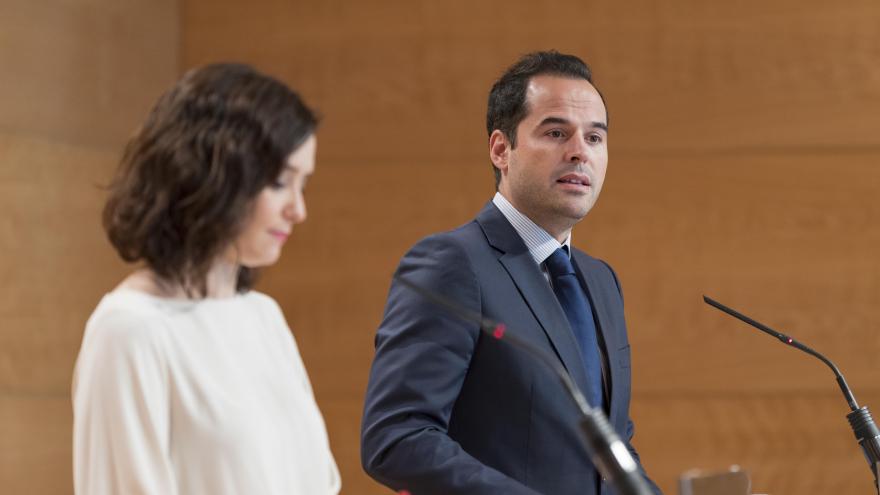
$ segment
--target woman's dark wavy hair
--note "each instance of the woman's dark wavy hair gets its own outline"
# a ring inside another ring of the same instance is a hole
[[[178,284],[190,295],[206,296],[206,276],[214,261],[234,241],[250,213],[253,201],[263,188],[277,180],[288,156],[316,131],[317,118],[296,93],[279,81],[242,64],[215,64],[191,70],[159,99],[146,121],[128,143],[116,175],[109,189],[109,196],[103,211],[103,224],[110,241],[124,261],[131,262],[143,261],[165,283]],[[251,288],[255,280],[254,270],[242,266],[237,281],[237,292],[244,292]]]

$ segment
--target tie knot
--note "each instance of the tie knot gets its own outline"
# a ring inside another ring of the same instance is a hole
[[[546,265],[549,272],[553,278],[565,275],[570,275],[575,273],[574,268],[567,252],[564,248],[559,248],[548,257],[546,261]]]

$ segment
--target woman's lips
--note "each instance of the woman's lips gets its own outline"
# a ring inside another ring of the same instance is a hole
[[[271,235],[280,241],[284,241],[289,237],[290,233],[285,231],[275,230],[274,229],[269,231],[270,235]]]

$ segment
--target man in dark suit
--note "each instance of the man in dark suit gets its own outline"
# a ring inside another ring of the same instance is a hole
[[[404,257],[398,269],[399,276],[448,297],[472,312],[509,324],[509,331],[559,360],[591,403],[603,407],[617,433],[630,445],[633,429],[628,413],[630,397],[630,349],[626,334],[621,291],[615,274],[607,264],[569,246],[572,228],[588,213],[600,193],[606,172],[608,121],[603,98],[593,85],[590,70],[579,58],[550,51],[525,55],[497,81],[490,92],[487,119],[490,157],[495,170],[497,193],[472,222],[452,231],[431,236],[417,243]],[[477,324],[460,318],[395,281],[391,287],[384,316],[376,338],[376,352],[368,385],[362,429],[362,463],[368,474],[389,487],[416,495],[491,494],[568,495],[611,494],[589,459],[578,430],[579,413],[552,370],[519,349],[481,334]]]

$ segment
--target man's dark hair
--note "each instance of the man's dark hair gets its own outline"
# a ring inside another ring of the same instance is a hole
[[[516,131],[519,124],[528,114],[526,95],[529,82],[533,77],[543,75],[552,75],[576,79],[583,79],[593,84],[591,69],[584,61],[573,55],[563,54],[556,51],[540,51],[524,55],[518,61],[508,68],[494,84],[489,94],[486,123],[489,137],[496,128],[501,131],[510,142],[513,149],[516,145]],[[496,189],[501,179],[500,171],[494,166]]]
[[[190,71],[159,99],[146,121],[128,143],[115,177],[109,188],[109,196],[103,211],[103,224],[110,241],[124,261],[131,262],[143,261],[164,283],[178,284],[190,295],[206,296],[206,275],[219,256],[236,238],[250,214],[255,197],[268,185],[277,180],[288,156],[316,131],[317,118],[296,93],[279,81],[241,64],[214,64]],[[242,266],[237,281],[236,291],[246,292],[254,283],[255,271]]]

